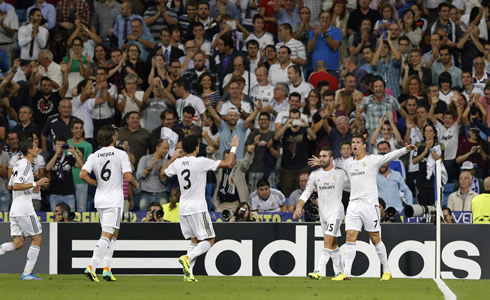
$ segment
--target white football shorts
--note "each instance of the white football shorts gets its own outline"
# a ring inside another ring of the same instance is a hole
[[[117,229],[119,229],[123,211],[121,207],[111,207],[107,208],[97,208],[97,210],[99,214],[100,223],[102,228],[105,227],[109,227]]]
[[[321,224],[322,230],[324,235],[328,235],[336,237],[340,237],[341,235],[341,230],[340,230],[343,219],[344,218],[339,218],[339,216],[332,216],[323,221],[322,219]]]
[[[361,231],[363,225],[366,232],[380,232],[380,218],[379,205],[374,205],[361,200],[355,200],[349,202],[347,210],[346,219],[346,226],[345,230],[352,230]]]
[[[21,216],[11,217],[10,220],[11,221],[10,226],[11,232],[11,236],[22,236],[26,237],[31,236],[38,235],[42,233],[42,228],[37,216],[38,215],[33,215],[25,216]]]
[[[182,233],[185,239],[188,239],[193,237],[198,239],[200,241],[207,239],[214,238],[215,234],[212,222],[209,214],[206,210],[206,212],[201,212],[189,215],[180,216],[180,225]]]

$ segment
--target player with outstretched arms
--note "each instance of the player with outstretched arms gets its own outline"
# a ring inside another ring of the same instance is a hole
[[[34,179],[32,164],[33,159],[37,156],[38,150],[37,146],[33,144],[33,140],[29,138],[20,142],[20,150],[24,157],[15,164],[13,168],[12,175],[9,182],[9,189],[12,190],[12,196],[13,200],[9,215],[11,221],[10,226],[13,242],[4,243],[0,245],[0,255],[20,249],[24,246],[25,237],[29,237],[32,242],[27,254],[27,260],[21,280],[42,280],[32,273],[33,269],[37,261],[42,241],[42,229],[32,203],[32,193],[39,193],[41,187],[47,186],[49,182],[48,178],[44,177],[35,182]]]
[[[183,267],[184,277],[184,281],[198,281],[194,278],[192,270],[197,257],[207,252],[214,243],[215,234],[209,213],[205,196],[206,180],[206,173],[209,171],[214,171],[218,168],[232,168],[236,162],[235,157],[236,148],[238,147],[238,137],[234,136],[230,144],[231,148],[230,153],[224,161],[217,161],[203,157],[196,157],[199,150],[199,142],[197,136],[192,135],[185,137],[182,143],[182,150],[176,150],[170,161],[163,167],[160,174],[162,178],[170,177],[177,175],[181,193],[179,204],[180,224],[181,230],[185,239],[191,239],[191,243],[186,255],[180,256],[179,261]]]
[[[322,272],[325,272],[325,267],[331,257],[335,268],[339,273],[343,273],[341,256],[337,241],[337,237],[341,236],[340,227],[344,218],[344,208],[342,202],[342,196],[344,183],[346,179],[345,171],[334,168],[333,159],[333,151],[328,147],[323,147],[319,153],[319,164],[321,168],[311,173],[307,185],[298,202],[293,218],[299,218],[303,213],[303,205],[309,199],[315,188],[317,189],[320,220],[322,229],[324,236],[324,246],[316,269],[312,272],[308,274],[308,278],[319,280],[322,278]]]
[[[101,147],[99,150],[89,156],[80,173],[79,178],[90,184],[97,186],[94,200],[95,206],[98,212],[102,229],[101,236],[97,243],[90,263],[84,273],[91,280],[97,282],[99,281],[96,274],[96,269],[102,261],[104,265],[103,279],[110,281],[116,280],[111,271],[110,266],[120,226],[124,203],[123,190],[123,178],[137,189],[140,186],[132,174],[132,170],[129,158],[126,152],[115,147],[116,142],[118,139],[118,129],[110,125],[106,125],[99,130],[97,134],[97,140]],[[91,178],[89,175],[93,170],[96,179]]]
[[[404,148],[393,151],[384,155],[368,155],[366,152],[366,142],[362,136],[354,136],[351,143],[354,156],[344,161],[338,161],[336,167],[343,169],[347,174],[350,181],[351,191],[345,222],[346,226],[346,243],[344,255],[344,273],[331,279],[335,281],[350,280],[352,266],[356,253],[356,243],[357,237],[363,226],[368,233],[370,238],[374,245],[378,256],[383,267],[382,281],[391,279],[391,274],[388,262],[386,248],[380,237],[380,222],[377,185],[377,174],[380,167],[390,161],[402,156],[410,151],[415,149],[415,145],[408,145]],[[318,159],[314,159],[312,164],[319,165]]]

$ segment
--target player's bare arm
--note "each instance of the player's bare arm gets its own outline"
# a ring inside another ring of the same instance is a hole
[[[131,172],[126,172],[125,174],[124,172],[124,177],[127,182],[132,185],[135,189],[139,189],[139,184],[138,182],[134,177]]]
[[[46,177],[44,177],[33,183],[15,183],[13,187],[13,190],[16,191],[29,190],[27,189],[36,188],[37,186],[42,187],[46,187],[49,183],[49,179]]]
[[[97,186],[97,181],[89,176],[89,173],[85,170],[83,169],[80,171],[79,178],[87,183],[92,185]]]
[[[184,156],[185,152],[181,149],[176,149],[174,152],[173,156],[171,158],[160,170],[160,175],[161,179],[167,178],[166,177],[165,170],[177,159]]]
[[[226,158],[225,160],[222,160],[218,166],[218,168],[233,168],[236,162],[235,156],[236,148],[237,148],[239,144],[239,139],[237,135],[233,136],[232,140],[230,144],[231,148],[230,153]]]

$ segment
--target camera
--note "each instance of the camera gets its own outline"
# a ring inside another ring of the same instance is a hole
[[[423,215],[435,215],[436,211],[436,207],[434,206],[426,206],[415,204],[413,205],[408,205],[404,207],[404,213],[407,217],[411,218],[412,217],[419,217]]]
[[[392,207],[388,207],[385,211],[385,215],[382,221],[382,222],[386,222],[391,221],[389,222],[394,222],[396,221],[396,217],[397,213],[396,209]]]
[[[304,211],[304,220],[307,222],[316,222],[320,221],[319,210],[318,206],[313,203],[318,199],[318,195],[317,192],[313,192],[310,197],[309,200],[311,201],[307,201],[303,207]]]
[[[164,214],[165,213],[161,210],[152,210],[151,212],[152,216],[152,220],[155,221],[156,221],[163,218]]]
[[[234,216],[234,212],[231,210],[226,209],[222,211],[222,218],[227,222]]]
[[[62,149],[66,150],[69,149],[69,145],[67,144],[63,144],[62,147]]]
[[[245,217],[245,214],[247,210],[245,207],[241,207],[238,212],[238,217],[243,218]]]

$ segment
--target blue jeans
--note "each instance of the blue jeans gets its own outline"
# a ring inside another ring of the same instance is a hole
[[[8,189],[3,191],[0,191],[0,212],[7,212],[9,211],[10,197]]]
[[[75,210],[75,197],[72,193],[72,195],[61,195],[51,194],[49,197],[50,207],[53,212],[55,211],[55,208],[57,204],[64,202],[69,205],[72,212],[76,211]]]
[[[149,204],[153,202],[157,202],[161,204],[162,205],[168,203],[168,195],[166,191],[161,193],[148,193],[141,191],[140,196],[140,200],[139,205],[140,211],[145,212],[146,212],[147,209]]]
[[[208,207],[208,211],[211,212],[215,210],[213,202],[214,191],[216,187],[216,183],[207,183],[206,186],[206,200]]]
[[[87,211],[87,207],[88,189],[88,184],[74,184],[75,190],[76,203],[77,211],[79,212],[83,212]]]

